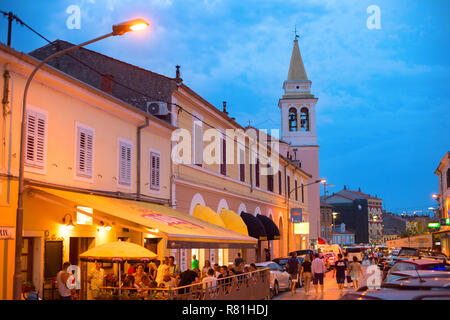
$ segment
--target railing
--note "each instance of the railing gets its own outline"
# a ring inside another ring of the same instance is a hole
[[[269,299],[270,295],[270,276],[268,268],[232,276],[215,280],[217,285],[213,286],[213,281],[201,283],[197,283],[186,286],[170,288],[130,288],[124,287],[120,288],[120,296],[118,287],[102,287],[99,294],[95,299],[111,300],[109,299],[130,300],[260,300]]]

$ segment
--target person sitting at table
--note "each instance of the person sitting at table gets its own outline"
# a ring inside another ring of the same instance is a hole
[[[135,283],[140,286],[141,286],[142,278],[147,275],[144,271],[144,266],[142,264],[138,264],[136,267],[136,271],[133,275],[135,279]]]

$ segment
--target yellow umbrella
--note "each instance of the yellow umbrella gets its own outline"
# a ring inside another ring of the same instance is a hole
[[[126,261],[148,261],[158,256],[151,251],[139,245],[128,242],[118,241],[116,242],[111,242],[103,244],[84,252],[85,253],[80,254],[80,260],[91,261],[111,261],[115,262]]]

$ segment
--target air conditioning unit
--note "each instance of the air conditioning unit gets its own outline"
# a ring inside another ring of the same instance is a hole
[[[167,115],[169,114],[169,110],[167,104],[168,103],[155,101],[153,102],[147,102],[147,113],[154,115]]]

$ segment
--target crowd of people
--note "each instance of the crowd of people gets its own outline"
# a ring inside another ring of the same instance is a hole
[[[291,292],[293,296],[296,292],[296,287],[297,279],[303,279],[305,294],[309,295],[312,281],[315,290],[315,294],[318,295],[320,285],[320,291],[323,296],[324,290],[324,278],[327,271],[323,258],[320,253],[316,253],[313,260],[311,261],[310,256],[306,255],[301,265],[298,260],[295,252],[294,251],[287,263],[288,271],[290,273],[293,280],[292,290]],[[344,287],[353,286],[355,291],[359,288],[360,279],[364,278],[364,274],[362,266],[358,261],[357,257],[353,257],[352,261],[349,261],[348,254],[343,255],[339,253],[333,269],[333,278],[336,278],[339,290],[339,294],[342,295]]]

